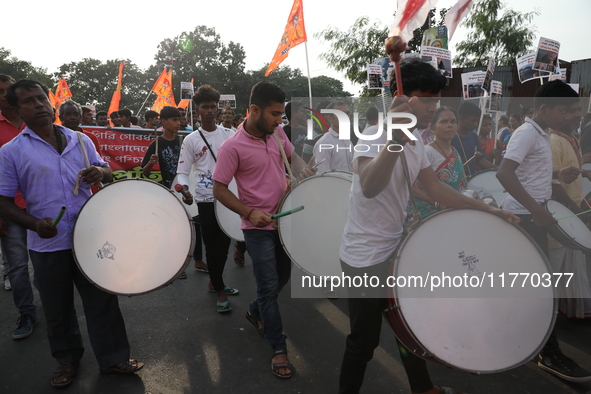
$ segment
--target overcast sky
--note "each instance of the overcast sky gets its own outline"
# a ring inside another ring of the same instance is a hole
[[[240,43],[246,51],[246,69],[258,69],[271,60],[281,37],[293,0],[226,0],[222,2],[204,1],[172,2],[144,2],[124,0],[103,0],[95,2],[82,2],[78,0],[63,0],[56,2],[34,0],[26,3],[12,3],[10,14],[4,15],[0,28],[0,46],[8,49],[19,59],[32,62],[34,66],[44,67],[50,72],[56,72],[60,65],[90,57],[104,61],[117,58],[128,58],[142,68],[146,68],[153,63],[159,42],[166,38],[172,38],[199,25],[214,27],[224,42],[232,41]],[[588,34],[591,10],[591,0],[566,0],[558,3],[554,0],[508,2],[516,11],[529,12],[537,8],[542,14],[534,18],[533,23],[537,28],[536,45],[540,35],[561,42],[560,58],[568,61],[591,58],[591,43]],[[390,26],[396,6],[396,1],[377,2],[382,8],[367,2],[320,0],[304,0],[304,9],[311,76],[327,75],[342,80],[347,90],[356,95],[358,88],[345,81],[344,77],[330,68],[317,57],[327,48],[314,38],[314,34],[330,25],[345,30],[359,17],[365,15]],[[304,44],[290,50],[290,55],[283,64],[306,71],[306,61]],[[450,44],[454,45],[465,37],[465,30],[460,28],[455,34]],[[451,7],[457,0],[439,0],[438,7]]]

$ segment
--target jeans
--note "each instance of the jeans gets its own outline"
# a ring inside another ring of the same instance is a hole
[[[20,315],[28,313],[34,315],[36,308],[30,279],[28,266],[29,258],[27,247],[27,230],[23,227],[5,218],[4,219],[6,225],[8,234],[0,237],[3,253],[8,263],[8,269],[7,274],[11,284],[14,303],[18,310]]]
[[[253,260],[253,270],[257,287],[257,298],[249,305],[249,310],[254,318],[260,318],[264,325],[264,337],[270,344],[274,354],[286,350],[286,335],[283,334],[281,317],[277,301],[278,294],[289,280],[291,272],[291,261],[282,247],[277,230],[264,230],[251,229],[243,231],[248,252]]]
[[[520,226],[529,234],[542,250],[547,258],[549,256],[548,237],[547,229],[544,227],[540,227],[535,225],[532,215],[516,215],[521,218]],[[559,344],[554,328],[547,342],[544,346],[541,352],[542,354],[546,353],[559,352],[560,350]]]
[[[30,253],[43,306],[47,328],[47,334],[52,355],[59,363],[71,363],[79,361],[84,352],[84,348],[74,305],[74,283],[82,300],[91,344],[100,367],[108,367],[129,359],[130,349],[123,317],[119,308],[117,296],[104,292],[91,284],[80,271],[74,260],[71,249],[52,252],[40,252],[30,251]]]
[[[198,203],[200,215],[203,240],[204,240],[207,264],[211,281],[214,289],[218,292],[224,290],[225,286],[222,276],[227,258],[231,240],[220,228],[215,215],[214,203],[209,202]]]
[[[382,315],[386,307],[386,298],[363,298],[364,288],[349,287],[349,313],[351,333],[347,336],[346,347],[342,362],[339,383],[339,394],[356,394],[360,391],[368,362],[373,358],[374,351],[379,344],[382,321]],[[412,392],[420,393],[430,390],[433,386],[426,365],[426,361],[420,358],[409,351],[397,340],[400,356],[407,375]],[[344,274],[352,277],[365,275],[382,277],[387,274],[389,261],[365,268],[354,268],[341,261]]]

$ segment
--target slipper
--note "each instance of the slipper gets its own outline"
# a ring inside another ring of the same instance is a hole
[[[237,249],[239,248],[235,247],[234,249],[234,253],[233,257],[235,264],[239,267],[244,267],[245,261],[244,253]]]
[[[247,310],[246,316],[247,320],[253,324],[259,334],[264,337],[264,329],[258,326],[258,319],[255,319],[252,314],[248,311]]]
[[[218,300],[217,305],[217,309],[216,309],[218,313],[223,313],[228,312],[232,310],[232,307],[230,306],[228,301],[220,302]],[[223,309],[220,309],[221,308]]]
[[[293,366],[291,363],[287,362],[288,363],[272,363],[271,367],[274,375],[280,378],[285,379],[292,377],[294,370]],[[284,375],[283,375],[278,372],[277,371],[282,368],[289,368],[292,372],[288,374]]]
[[[121,362],[117,364],[110,367],[101,367],[99,371],[103,374],[130,374],[134,373],[144,367],[144,363],[138,361],[134,359],[130,359]]]
[[[186,272],[182,272],[177,278],[178,279],[187,279],[187,277]]]
[[[239,290],[234,288],[228,287],[230,286],[225,286],[226,295],[235,295],[239,294]],[[212,293],[216,293],[218,292],[214,289],[207,289]]]
[[[197,261],[193,262],[195,263],[195,269],[200,272],[209,273],[209,271],[207,267],[207,264],[204,268],[197,265]]]
[[[79,362],[73,363],[63,363],[59,365],[57,369],[54,373],[51,379],[51,386],[60,388],[65,387],[71,384],[77,374]]]

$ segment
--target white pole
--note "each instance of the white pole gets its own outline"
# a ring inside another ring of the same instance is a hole
[[[308,54],[307,41],[307,40],[304,42],[305,46],[306,57],[307,69],[308,78],[309,92],[309,102],[310,108],[313,108],[312,99],[312,91],[311,84],[310,71]]]
[[[151,89],[148,95],[140,108],[140,109],[137,114],[139,115],[145,104],[150,96],[152,92],[152,91]]]

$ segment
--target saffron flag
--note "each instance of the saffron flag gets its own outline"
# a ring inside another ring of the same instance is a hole
[[[49,96],[48,96],[50,103],[52,107],[52,108],[57,109],[58,105],[58,100],[54,93],[50,90],[49,91]]]
[[[115,92],[113,94],[110,105],[108,111],[109,116],[111,113],[119,110],[120,100],[121,100],[122,78],[122,73],[125,63],[121,62],[119,67],[119,71],[117,85]],[[114,126],[112,122],[111,121],[111,126]]]
[[[283,35],[272,60],[266,72],[265,76],[267,76],[283,62],[287,58],[290,49],[306,41],[307,39],[304,23],[303,5],[302,0],[295,0],[290,13],[288,19]]]
[[[162,98],[165,104],[163,106],[167,105],[176,107],[176,105],[173,94],[172,81],[172,73],[171,68],[165,67],[158,79],[156,81],[152,89],[152,90],[157,96],[156,102],[158,102],[158,98]]]
[[[169,105],[166,100],[161,97],[163,96],[158,96],[155,101],[151,108],[151,110],[155,111],[159,113],[162,109],[164,107],[168,105]]]
[[[448,29],[448,40],[452,40],[451,39],[456,29],[463,18],[468,14],[472,7],[473,0],[459,0],[447,13],[445,17],[445,23]]]
[[[399,0],[398,8],[394,22],[390,31],[387,37],[400,36],[404,42],[408,43],[413,37],[414,30],[423,26],[428,16],[430,9],[435,8],[437,0]]]
[[[64,77],[62,75],[62,77],[58,83],[56,90],[55,96],[57,99],[57,103],[56,101],[57,108],[64,101],[72,97],[72,94],[66,81]]]

